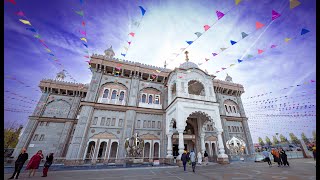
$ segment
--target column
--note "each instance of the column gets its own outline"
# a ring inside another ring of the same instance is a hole
[[[219,151],[218,158],[228,158],[228,157],[225,153],[223,142],[222,135],[222,130],[221,130],[219,131],[218,132],[218,145]]]
[[[129,76],[131,79],[132,75],[132,71],[130,69],[130,74]]]
[[[114,75],[115,68],[113,66],[112,75]]]
[[[121,76],[124,76],[124,69],[121,69]]]
[[[179,147],[178,145],[179,151],[178,150],[179,154],[177,158],[177,159],[181,159],[181,155],[183,154],[185,146],[184,148],[184,146],[183,131],[185,130],[178,130],[179,136]]]
[[[212,141],[209,141],[208,145],[209,143],[209,156],[212,157],[213,157],[212,143]]]
[[[149,73],[148,80],[150,80],[150,75]]]
[[[205,149],[205,145],[204,138],[205,134],[203,133],[201,133],[200,137],[201,147],[201,151],[202,155],[204,155]]]
[[[167,134],[168,141],[167,152],[167,156],[165,157],[169,158],[173,158],[172,151],[172,134]]]

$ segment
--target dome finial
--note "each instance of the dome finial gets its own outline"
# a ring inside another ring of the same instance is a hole
[[[185,51],[186,58],[186,62],[190,61],[189,60],[188,56],[189,52],[187,51]]]

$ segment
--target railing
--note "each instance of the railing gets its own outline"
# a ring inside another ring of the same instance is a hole
[[[302,151],[286,151],[287,157],[288,159],[303,158],[304,158],[303,153]],[[273,162],[273,156],[269,151],[269,157]],[[262,152],[258,152],[254,154],[258,154],[262,156],[263,156]]]
[[[162,104],[151,104],[147,103],[139,102],[139,107],[149,108],[158,109],[162,109]]]
[[[112,104],[121,105],[125,105],[125,101],[123,100],[121,101],[117,99],[102,98],[99,98],[98,101],[99,103]]]

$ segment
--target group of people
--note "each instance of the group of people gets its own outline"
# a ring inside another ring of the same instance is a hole
[[[28,160],[28,153],[26,153],[26,149],[24,148],[23,147],[20,154],[15,162],[15,169],[13,175],[8,179],[18,179],[20,172],[23,167],[24,163]],[[26,170],[29,170],[29,178],[31,175],[34,176],[36,171],[39,167],[41,161],[44,157],[42,153],[42,150],[39,150],[30,160],[27,165]],[[44,165],[43,172],[43,176],[41,177],[47,177],[47,172],[53,161],[53,153],[50,153],[50,154],[46,156],[46,161]]]
[[[287,166],[285,165],[289,166],[289,162],[287,160],[287,155],[285,151],[281,148],[275,149],[277,148],[273,148],[271,151],[272,157],[273,155],[274,162],[278,163],[278,167],[282,166],[280,165]],[[265,158],[265,160],[271,168],[272,164],[269,156],[269,152],[265,149],[264,150],[262,153]]]
[[[191,162],[193,172],[195,172],[196,160],[196,156],[194,151],[192,149],[190,153],[186,151],[184,151],[184,152],[181,156],[181,160],[183,164],[184,170],[185,172],[186,170],[186,166],[187,162]],[[201,152],[198,152],[197,158],[198,160],[198,164],[201,165],[202,163],[202,156]],[[205,150],[204,157],[205,163],[208,164],[208,155],[206,151]]]

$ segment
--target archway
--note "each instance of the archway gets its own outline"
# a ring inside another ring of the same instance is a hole
[[[95,143],[96,145],[95,141],[90,141],[87,148],[85,159],[93,159],[95,150]]]
[[[98,158],[97,156],[98,161],[100,161],[104,159],[105,159],[107,146],[107,142],[103,141],[100,145],[98,153]]]
[[[145,143],[144,152],[144,159],[149,159],[150,155],[150,143],[148,142]]]
[[[192,80],[188,82],[188,93],[191,94],[196,95],[205,96],[205,90],[203,84],[201,82],[194,80]]]
[[[117,158],[118,143],[117,142],[113,142],[111,145],[110,152],[110,156],[109,157],[110,161],[108,162],[113,162],[114,163],[116,158]]]
[[[154,158],[156,161],[159,157],[159,143],[157,142],[155,143],[154,144],[154,150],[153,155],[154,153]]]

